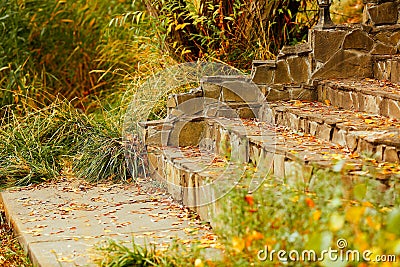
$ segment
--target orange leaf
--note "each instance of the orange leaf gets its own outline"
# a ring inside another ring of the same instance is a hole
[[[252,195],[249,194],[245,196],[245,201],[251,206],[253,206],[254,202],[254,199]]]
[[[312,208],[315,207],[315,203],[314,202],[311,198],[306,198],[305,201],[308,207]]]

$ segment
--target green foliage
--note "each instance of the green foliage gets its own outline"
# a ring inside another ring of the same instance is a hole
[[[131,248],[117,242],[110,240],[95,249],[97,249],[97,256],[94,260],[98,266],[107,267],[144,266],[158,266],[171,267],[194,266],[195,260],[200,257],[200,248],[196,245],[189,247],[184,246],[177,242],[173,242],[168,248],[168,250],[162,251],[158,251],[154,245],[145,245],[143,246],[137,245],[133,240]]]
[[[206,0],[196,1],[192,0],[182,1],[175,0],[161,1],[145,1],[148,9],[127,13],[123,16],[113,20],[114,26],[128,24],[136,31],[141,31],[146,24],[147,34],[150,40],[158,40],[161,50],[166,51],[180,61],[195,61],[199,59],[211,59],[224,61],[236,67],[249,68],[252,59],[263,59],[273,57],[284,44],[293,44],[306,39],[308,27],[315,23],[315,12],[309,12],[308,16],[302,16],[301,21],[297,17],[298,13],[305,12],[307,7],[312,1],[304,0],[300,1],[290,0],[268,1],[264,0],[252,1],[230,0]]]
[[[74,108],[68,101],[58,100],[51,105],[45,108],[27,112],[25,115],[20,116],[11,112],[13,115],[7,118],[0,127],[0,134],[2,137],[0,140],[0,184],[14,183],[23,185],[59,177],[63,164],[62,156],[73,154],[75,144],[82,134],[85,126],[89,123],[86,116]]]
[[[98,93],[101,88],[108,83],[98,83],[99,74],[91,71],[100,67],[96,59],[98,55],[97,48],[103,37],[103,32],[112,17],[121,12],[127,10],[131,7],[130,1],[121,1],[113,0],[109,1],[87,0],[70,1],[58,0],[11,0],[0,3],[0,42],[2,46],[0,50],[0,88],[5,89],[1,92],[2,106],[10,104],[18,104],[18,100],[14,96],[18,94],[24,94],[41,102],[49,100],[41,97],[41,94],[56,96],[60,94],[69,99],[76,97],[84,98],[89,95]]]
[[[372,258],[377,255],[397,255],[398,251],[400,236],[394,225],[399,222],[398,209],[394,207],[399,205],[399,190],[394,188],[379,191],[383,186],[380,182],[367,178],[359,178],[356,187],[340,175],[319,171],[308,184],[298,185],[288,185],[269,179],[255,194],[249,195],[245,187],[239,186],[220,204],[225,209],[222,213],[216,230],[224,245],[227,253],[223,260],[228,265],[235,265],[239,262],[261,266],[267,263],[257,260],[257,252],[267,246],[269,251],[282,249],[287,251],[294,250],[300,251],[313,249],[318,253],[327,248],[338,249],[336,242],[340,239],[344,239],[348,242],[347,249],[363,251],[370,249],[373,253]],[[356,266],[358,262],[349,261],[346,266]],[[292,262],[291,265],[302,266],[302,262]],[[279,263],[277,257],[274,258]],[[323,264],[328,264],[326,260]]]
[[[92,119],[90,124],[84,131],[77,142],[76,147],[79,148],[79,152],[74,161],[73,168],[77,177],[85,179],[93,182],[97,182],[103,180],[119,180],[126,181],[130,176],[125,157],[128,152],[128,148],[126,146],[127,142],[122,139],[118,125],[104,119]]]

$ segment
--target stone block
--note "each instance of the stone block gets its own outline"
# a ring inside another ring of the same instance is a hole
[[[202,82],[201,87],[202,88],[204,97],[208,98],[219,99],[220,99],[220,95],[222,91],[222,89],[221,85],[208,82]]]
[[[358,138],[356,134],[348,133],[345,137],[346,145],[349,149],[352,152],[356,151],[358,144]]]
[[[318,85],[317,88],[317,92],[318,100],[319,102],[323,102],[328,99],[327,96],[327,89],[325,85]]]
[[[365,5],[364,10],[363,19],[363,23],[373,25],[379,25],[396,24],[398,20],[398,6],[397,2],[388,2],[380,4],[375,4],[369,3]]]
[[[328,60],[324,66],[314,72],[313,77],[315,79],[326,79],[349,78],[367,78],[373,76],[372,63],[372,59],[370,55],[357,51],[343,50],[339,50]]]
[[[290,100],[290,92],[282,86],[277,86],[273,85],[273,86],[268,87],[266,94],[266,100],[269,101],[288,100]]]
[[[285,164],[285,183],[296,188],[301,189],[299,188],[304,189],[304,185],[308,184],[311,178],[313,169],[313,166],[307,165],[304,163],[302,163],[294,161],[286,161]]]
[[[344,130],[340,129],[336,127],[335,127],[333,131],[332,140],[331,140],[333,143],[338,144],[342,146],[346,146],[346,136],[347,132]]]
[[[274,156],[274,161],[273,166],[274,176],[279,178],[284,179],[285,175],[285,155],[277,154],[277,152]]]
[[[252,103],[260,101],[264,99],[264,97],[259,89],[253,82],[245,80],[237,80],[235,81],[228,81],[222,82],[222,93],[221,97],[222,101],[229,102],[239,102]]]
[[[341,98],[341,103],[340,107],[342,107],[344,109],[353,109],[354,107],[353,98],[351,96],[352,92],[350,91],[343,91],[341,95],[342,99]]]
[[[219,127],[218,130],[216,142],[216,152],[223,157],[230,159],[231,155],[231,149],[232,149],[230,145],[230,136],[228,132],[229,131],[227,131],[221,127]]]
[[[399,163],[399,155],[397,149],[394,147],[386,147],[383,154],[383,161],[395,163]]]
[[[289,93],[289,96],[291,100],[298,100],[296,99],[303,100],[313,101],[317,100],[318,96],[317,95],[317,90],[314,88],[310,86],[302,86],[298,87],[292,86],[288,86],[290,87],[286,87]]]
[[[177,106],[176,99],[175,100],[175,95],[171,95],[167,97],[169,98],[168,99],[166,105],[169,108],[173,108]]]
[[[358,141],[357,151],[361,152],[359,153],[364,153],[373,154],[375,153],[375,149],[376,149],[374,145],[362,138],[361,137]]]
[[[195,188],[195,174],[191,173],[188,173],[186,177],[186,178],[183,190],[183,204],[188,207],[191,208],[197,207],[196,206],[196,194],[197,188]]]
[[[275,71],[273,82],[275,84],[281,84],[292,83],[293,81],[291,77],[290,76],[288,66],[286,61],[284,60],[278,60],[277,63],[277,67]]]
[[[382,97],[380,97],[372,95],[366,95],[365,98],[365,106],[363,111],[370,113],[377,114],[379,114],[379,108],[382,101]]]
[[[357,92],[357,97],[359,105],[358,108],[359,111],[365,111],[366,95],[365,95],[361,92]]]
[[[170,133],[168,140],[168,145],[173,146],[194,146],[198,145],[202,137],[204,136],[206,127],[204,121],[188,121],[182,120],[176,122],[173,129]]]
[[[372,55],[393,55],[397,53],[397,48],[394,46],[388,45],[380,42],[376,42],[371,52]]]
[[[272,68],[270,66],[264,65],[260,65],[262,66],[253,67],[252,80],[254,83],[259,84],[271,84],[273,81],[274,74],[275,68],[276,67]]]
[[[374,77],[375,79],[384,80],[390,80],[391,78],[391,65],[392,65],[390,60],[377,60],[374,64]]]
[[[350,96],[351,100],[353,106],[351,107],[355,110],[360,110],[360,105],[357,92],[352,92],[354,91],[350,92]]]
[[[289,126],[292,129],[296,131],[300,130],[299,129],[300,119],[297,115],[292,113],[288,113],[288,124],[285,125]]]
[[[308,127],[307,129],[308,124],[308,120],[304,118],[301,118],[299,121],[299,131],[304,132],[302,133],[307,133]]]
[[[383,155],[386,148],[386,145],[379,145],[377,146],[376,147],[375,157],[378,161],[382,161],[383,159]]]
[[[239,118],[248,119],[256,118],[258,113],[258,109],[247,107],[242,107],[237,109],[237,116],[238,114]],[[254,114],[255,113],[257,114]]]
[[[235,162],[244,163],[248,162],[249,160],[249,143],[248,139],[244,136],[241,136],[237,134],[231,134],[230,140],[231,144],[231,161]]]
[[[396,83],[400,83],[400,59],[398,58],[394,58],[396,59],[391,60],[391,65],[390,63],[391,68],[390,75],[391,73],[390,80],[390,81]]]
[[[287,61],[289,69],[290,74],[293,80],[293,82],[298,83],[306,83],[309,81],[311,74],[311,67],[309,63],[309,61],[307,57],[303,57],[297,56],[295,57],[291,57],[287,59]]]
[[[338,91],[334,91],[335,96],[331,102],[331,103],[333,106],[342,107],[344,106],[344,97],[345,91],[341,91],[337,90]]]
[[[249,146],[249,157],[250,163],[254,164],[256,167],[259,162],[260,158],[261,148],[253,144]]]
[[[380,104],[380,114],[386,116],[396,119],[400,119],[400,105],[399,101],[398,101],[391,99],[386,98],[382,100]]]
[[[343,49],[348,49],[363,50],[367,52],[371,50],[374,44],[374,42],[365,32],[360,29],[356,29],[346,35],[343,44]]]
[[[319,126],[319,124],[318,123],[313,121],[309,121],[309,132],[311,135],[315,135],[317,134],[317,130]]]
[[[331,126],[325,123],[321,124],[319,124],[317,130],[316,136],[321,139],[323,140],[330,141],[332,128]]]
[[[178,106],[174,108],[177,109],[177,114],[181,114],[177,116],[179,117],[183,115],[183,114],[191,116],[196,115],[200,115],[202,114],[204,110],[204,106],[208,104],[203,97],[196,97],[193,95],[187,94],[183,94],[181,95],[176,95],[176,101],[178,104]]]
[[[323,30],[311,29],[311,36],[313,47],[313,54],[316,61],[324,63],[328,61],[340,48],[342,44],[347,31],[336,30]]]
[[[390,46],[396,46],[400,40],[400,31],[382,31],[384,30],[380,31],[376,34],[375,34],[373,38],[377,41]]]
[[[306,42],[308,43],[300,43],[292,46],[288,46],[284,45],[280,51],[278,57],[282,57],[294,55],[298,55],[310,53],[312,50],[310,43]]]

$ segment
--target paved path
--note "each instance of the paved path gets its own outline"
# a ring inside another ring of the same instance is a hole
[[[153,243],[160,247],[166,247],[176,237],[185,240],[195,239],[204,240],[210,244],[216,238],[206,226],[201,224],[192,214],[160,191],[154,190],[150,193],[133,184],[103,184],[93,185],[78,181],[63,180],[55,183],[45,183],[40,185],[11,189],[1,192],[0,198],[3,202],[7,217],[11,222],[21,244],[29,254],[34,264],[40,266],[94,266],[92,259],[95,254],[95,247],[106,240],[112,239],[131,244],[133,237],[136,244]]]

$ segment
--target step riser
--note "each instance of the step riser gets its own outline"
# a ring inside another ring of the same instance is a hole
[[[323,121],[316,121],[311,118],[303,117],[288,110],[284,110],[277,108],[270,107],[263,111],[266,120],[278,125],[286,126],[294,130],[313,135],[322,140],[328,141],[346,148],[352,152],[374,154],[377,160],[395,163],[399,163],[400,147],[392,146],[377,142],[369,142],[365,132],[359,131],[352,131],[350,127],[346,124],[336,123],[338,124],[329,124]]]
[[[168,191],[176,201],[182,202],[182,204],[196,212],[202,220],[210,222],[215,227],[215,217],[222,211],[217,196],[220,196],[217,189],[209,182],[213,179],[213,174],[207,175],[203,173],[199,174],[196,170],[191,169],[179,163],[180,159],[172,159],[160,151],[147,154],[150,162],[150,176],[165,185]]]
[[[361,91],[357,87],[352,88],[337,86],[332,83],[318,84],[318,101],[323,102],[323,103],[328,99],[332,105],[345,109],[354,110],[385,116],[396,119],[400,119],[400,97],[397,95],[382,93],[375,93],[371,90],[368,94],[365,90]]]
[[[374,78],[380,80],[386,80],[390,81],[394,83],[400,83],[400,58],[398,57],[394,57],[390,56],[389,58],[379,58],[375,59],[373,72],[374,70]]]

